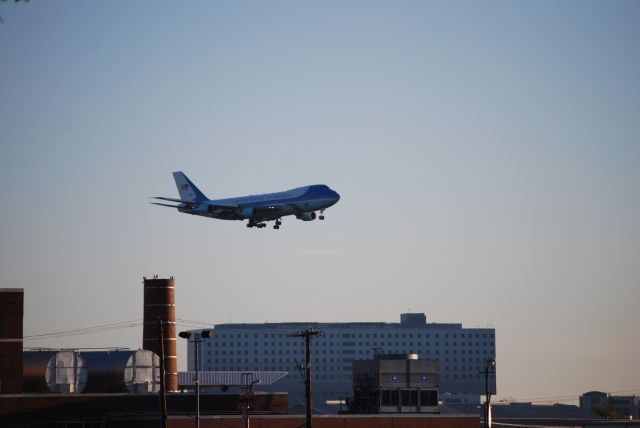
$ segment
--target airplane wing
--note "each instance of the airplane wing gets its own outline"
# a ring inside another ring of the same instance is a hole
[[[151,202],[152,204],[180,209],[182,211],[195,212],[199,206],[206,206],[206,213],[214,214],[219,218],[224,218],[235,219],[242,218],[244,208],[252,208],[254,216],[259,219],[275,219],[279,217],[286,207],[277,205],[261,205],[256,206],[241,204],[223,204],[212,201],[195,201],[164,197],[153,197],[153,199],[181,204],[183,205],[175,205],[159,202]]]
[[[214,204],[207,201],[192,201],[172,198],[162,197],[152,197],[155,199],[172,202],[181,203],[188,205],[196,205],[205,204],[212,207],[222,209],[236,209],[240,207],[238,205],[230,204],[222,204],[216,203]]]
[[[175,208],[179,208],[179,206],[167,204],[154,202],[151,202],[151,204],[155,204],[156,205],[168,207]]]
[[[178,199],[163,197],[153,197],[153,199],[156,199],[161,200],[174,202],[187,204],[192,203],[194,203],[194,201],[190,201]]]
[[[279,217],[280,213],[283,209],[276,205],[267,205],[263,206],[254,207],[254,213],[255,217],[265,219],[274,219]]]
[[[257,207],[256,210],[267,213],[274,213],[278,212],[282,210],[283,209],[278,206],[260,206],[262,207]]]

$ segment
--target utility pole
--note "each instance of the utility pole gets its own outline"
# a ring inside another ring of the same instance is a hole
[[[253,379],[253,373],[242,373],[243,380],[243,387],[244,401],[243,410],[244,428],[250,428],[250,417],[249,412],[251,408],[251,404],[253,396],[253,390],[256,385],[261,383],[260,379]]]
[[[305,387],[306,409],[306,428],[312,428],[312,408],[311,367],[311,343],[312,337],[319,334],[318,330],[308,329],[289,335],[291,336],[304,338],[305,342]]]
[[[196,428],[200,428],[200,395],[199,372],[199,361],[198,357],[199,351],[199,344],[201,340],[199,340],[196,338],[194,342],[195,344],[195,363],[196,371],[195,375],[196,397]]]
[[[194,380],[196,391],[196,428],[200,428],[200,392],[199,369],[200,368],[199,361],[199,354],[200,350],[199,345],[201,343],[206,339],[212,337],[212,330],[203,330],[198,333],[192,334],[192,331],[185,331],[179,332],[179,337],[183,338],[188,340],[188,343],[194,343],[195,347],[195,376]],[[193,336],[193,340],[189,340],[192,336]]]
[[[484,373],[485,375],[485,380],[486,398],[484,412],[485,428],[491,428],[491,407],[490,409],[491,391],[489,385],[489,373],[495,373],[495,369],[496,361],[493,359],[489,359],[486,361]],[[493,367],[494,371],[490,371]]]
[[[163,322],[159,317],[158,321],[159,325],[160,353],[160,416],[161,428],[167,428],[167,411],[166,398],[165,375],[165,366],[164,343],[164,329]]]

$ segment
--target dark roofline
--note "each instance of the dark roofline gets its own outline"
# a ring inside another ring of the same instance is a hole
[[[495,331],[495,328],[469,327],[463,327],[461,323],[429,323],[421,325],[407,325],[399,323],[369,322],[352,322],[342,323],[338,322],[332,323],[308,322],[282,322],[280,323],[231,323],[215,324],[214,328],[226,328],[249,329],[263,330],[268,329],[299,329],[312,328],[320,330],[324,328],[342,329],[369,328],[391,328],[414,329],[460,329],[464,328],[468,330],[491,330]]]

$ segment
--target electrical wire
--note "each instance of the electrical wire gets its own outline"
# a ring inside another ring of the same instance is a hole
[[[136,327],[142,325],[142,319],[135,319],[133,320],[123,321],[99,325],[75,329],[36,334],[24,336],[23,340],[34,340],[54,338],[87,334],[106,332]],[[209,327],[214,324],[211,322],[207,322],[183,319],[180,318],[175,320],[177,324],[179,324],[194,327]]]
[[[578,400],[583,394],[578,394],[576,395],[550,396],[545,397],[527,398],[517,398],[501,400],[501,401],[506,402],[527,402],[550,403],[560,401]],[[613,395],[625,393],[631,393],[640,392],[640,388],[635,388],[631,389],[614,391],[606,392],[610,395]]]
[[[214,323],[212,322],[205,322],[178,318],[177,317],[176,322],[178,324],[196,327],[210,327],[214,325]]]
[[[24,340],[36,340],[71,336],[96,333],[113,331],[128,328],[136,327],[142,324],[142,319],[138,319],[134,320],[124,321],[100,325],[76,329],[61,331],[38,334],[32,335],[28,335],[23,337]]]

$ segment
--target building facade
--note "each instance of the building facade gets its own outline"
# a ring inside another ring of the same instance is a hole
[[[221,324],[214,326],[214,336],[200,345],[201,370],[210,371],[288,371],[287,377],[274,385],[275,390],[288,392],[290,406],[304,402],[304,384],[299,367],[304,364],[305,356],[304,340],[291,334],[306,329],[316,329],[322,333],[313,338],[312,353],[312,378],[314,405],[320,405],[328,400],[342,400],[352,397],[352,361],[370,359],[380,354],[418,354],[419,358],[435,360],[439,368],[439,394],[442,400],[453,399],[469,403],[478,403],[485,390],[485,378],[483,372],[487,359],[496,357],[495,328],[463,328],[461,324],[428,323],[424,314],[401,314],[401,323],[367,322],[329,323],[305,323],[299,322],[252,324]],[[195,370],[193,344],[188,345],[188,370]],[[495,395],[496,387],[494,373],[490,377],[490,389]]]
[[[437,390],[438,390],[438,369],[436,360],[420,360],[416,354],[379,354],[372,360],[353,360],[353,398],[349,403],[349,412],[358,414],[369,413],[439,413]]]
[[[22,353],[23,345],[23,327],[24,293],[24,289],[12,289],[4,288],[0,290],[0,394],[17,394],[22,393],[23,373]]]

